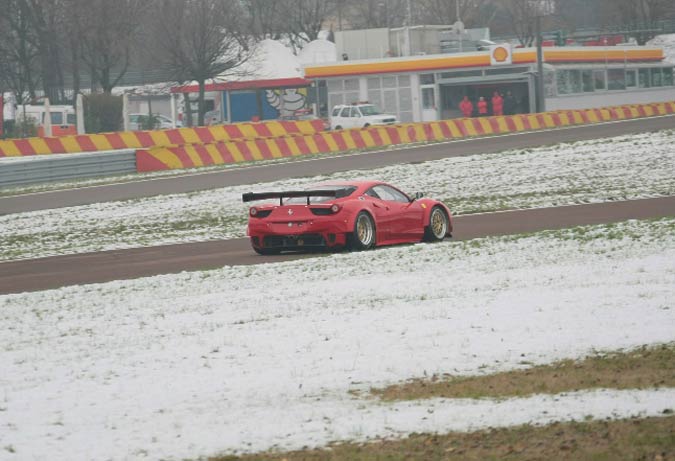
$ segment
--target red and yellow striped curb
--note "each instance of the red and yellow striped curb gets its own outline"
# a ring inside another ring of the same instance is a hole
[[[584,110],[568,110],[531,114],[458,119],[386,126],[373,126],[363,129],[344,130],[271,138],[245,139],[208,143],[194,143],[182,146],[166,146],[137,151],[137,168],[139,172],[199,167],[203,166],[255,161],[322,153],[332,153],[394,145],[492,135],[612,121],[671,114],[675,114],[675,102],[638,105],[630,105]]]
[[[205,144],[238,139],[252,139],[293,135],[311,135],[324,129],[323,121],[317,119],[298,121],[273,121],[257,123],[243,123],[191,128],[180,128],[164,130],[123,132],[55,137],[0,140],[0,157],[6,157],[66,153],[88,152],[134,148],[149,148],[175,145],[198,144]]]

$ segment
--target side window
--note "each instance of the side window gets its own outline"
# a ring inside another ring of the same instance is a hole
[[[343,108],[341,113],[341,117],[349,117],[350,107],[347,107]]]
[[[410,200],[404,194],[397,190],[388,186],[380,185],[373,188],[378,195],[385,201],[392,201],[404,203],[409,203]]]
[[[374,191],[374,188],[371,188],[366,191],[365,195],[375,198],[380,199],[379,195]]]
[[[54,125],[62,125],[63,123],[63,113],[61,112],[51,112],[50,115],[51,123]]]
[[[354,117],[361,117],[362,115],[358,107],[353,107],[352,109],[351,116]]]
[[[76,116],[76,114],[67,114],[67,124],[70,125],[76,125],[77,121]]]
[[[332,116],[338,116],[338,113],[339,115],[341,108],[339,107],[337,107],[333,109]]]

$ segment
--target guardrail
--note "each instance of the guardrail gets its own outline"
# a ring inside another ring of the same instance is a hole
[[[0,187],[5,187],[32,184],[53,181],[60,181],[101,176],[136,173],[136,153],[135,149],[122,150],[94,152],[75,155],[66,154],[62,155],[19,157],[0,159]]]

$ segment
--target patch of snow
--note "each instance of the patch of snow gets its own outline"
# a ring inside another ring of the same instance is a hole
[[[391,183],[410,193],[420,191],[446,202],[455,214],[522,208],[530,208],[675,195],[675,155],[671,147],[675,142],[675,130],[621,137],[448,159],[417,164],[403,164],[371,170],[350,171],[316,177],[291,179],[262,184],[255,184],[188,193],[0,216],[0,259],[4,260],[185,242],[244,237],[248,205],[241,202],[241,193],[253,191],[305,188],[316,182],[335,180],[376,179]]]
[[[652,46],[663,47],[665,56],[665,61],[666,61],[675,65],[675,34],[664,34],[658,36],[651,40],[647,42],[647,46]]]
[[[325,39],[318,39],[308,43],[298,54],[298,60],[303,65],[310,65],[324,63],[337,62],[337,49],[335,43],[329,41]]]
[[[437,399],[392,404],[355,398],[349,390],[363,390],[436,373],[470,375],[521,368],[523,360],[535,364],[583,356],[598,350],[612,350],[675,341],[675,218],[534,234],[526,237],[506,237],[390,248],[364,253],[340,254],[315,259],[169,275],[0,297],[0,447],[12,447],[16,459],[180,459],[226,453],[319,446],[335,440],[364,440],[369,437],[404,435],[410,432],[464,430],[559,420],[657,415],[674,406],[674,389],[627,391],[603,390],[500,401]]]

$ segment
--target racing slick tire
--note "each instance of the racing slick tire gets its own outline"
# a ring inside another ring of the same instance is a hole
[[[439,206],[434,206],[431,211],[429,217],[429,223],[424,230],[424,242],[435,242],[442,241],[445,237],[447,233],[449,225],[449,218],[443,209]]]
[[[348,240],[350,249],[357,251],[367,250],[374,247],[376,239],[375,226],[373,219],[367,211],[360,211],[355,220],[353,232],[349,236]]]

